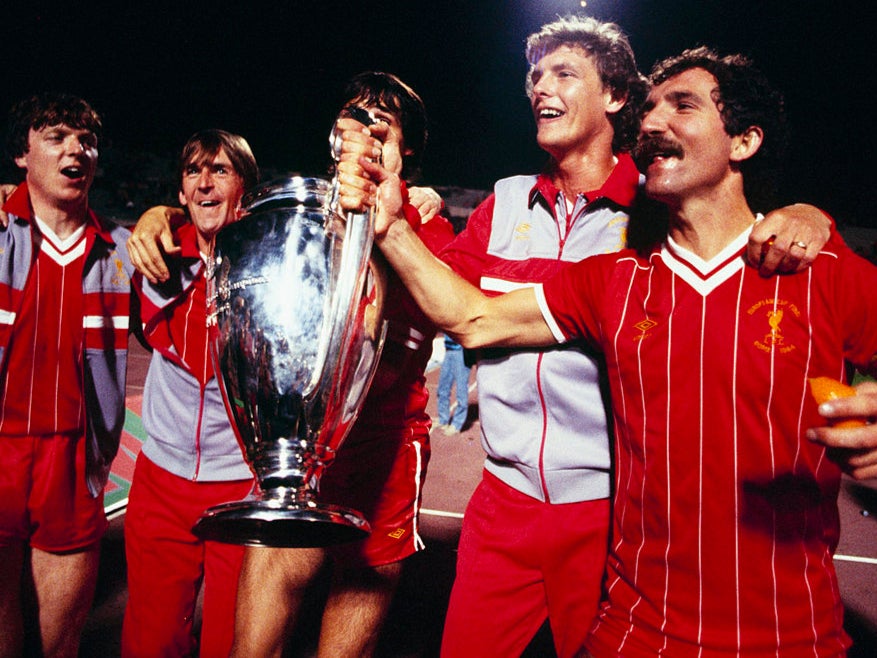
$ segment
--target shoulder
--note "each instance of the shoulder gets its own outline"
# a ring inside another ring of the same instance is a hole
[[[440,215],[437,215],[421,225],[417,232],[418,236],[425,245],[434,253],[438,253],[441,249],[452,241],[455,237],[453,226],[446,218]]]

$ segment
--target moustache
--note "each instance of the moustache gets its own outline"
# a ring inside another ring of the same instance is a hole
[[[682,158],[684,154],[682,147],[678,142],[663,136],[656,136],[650,137],[641,137],[634,148],[632,155],[637,165],[640,169],[644,169],[656,155]]]

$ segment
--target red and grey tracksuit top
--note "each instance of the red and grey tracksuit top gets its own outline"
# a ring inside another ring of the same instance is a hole
[[[86,257],[82,280],[84,308],[83,321],[82,381],[69,384],[81,387],[85,410],[85,428],[87,465],[86,474],[89,491],[97,497],[106,485],[112,461],[118,449],[125,416],[126,370],[130,304],[130,276],[133,271],[126,247],[129,231],[97,216],[89,209],[86,221]],[[0,227],[0,372],[4,378],[13,373],[6,373],[6,349],[21,306],[22,295],[39,253],[41,236],[34,228],[27,184],[21,184],[3,207],[10,215],[8,228]]]
[[[598,357],[581,343],[570,343],[542,349],[486,349],[479,354],[477,377],[482,443],[487,454],[486,469],[516,490],[548,503],[566,503],[605,498],[610,495],[610,448]],[[474,210],[463,233],[439,256],[456,271],[487,294],[494,295],[545,281],[565,265],[592,255],[617,251],[625,246],[629,210],[636,197],[641,177],[629,155],[620,154],[614,171],[600,189],[567,200],[546,175],[513,177],[497,181],[493,194]]]
[[[144,387],[142,411],[143,424],[147,435],[142,451],[156,465],[180,477],[195,481],[227,481],[251,479],[253,474],[246,462],[239,442],[231,425],[210,358],[206,353],[207,335],[204,263],[198,249],[194,226],[186,223],[176,231],[176,239],[182,250],[179,268],[166,283],[154,286],[139,274],[134,277],[135,287],[140,299],[144,335],[153,352]],[[182,356],[189,348],[193,355],[188,362]],[[182,340],[190,345],[176,344]],[[181,330],[175,332],[172,323]]]

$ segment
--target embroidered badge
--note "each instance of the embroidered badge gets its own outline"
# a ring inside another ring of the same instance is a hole
[[[396,539],[400,539],[406,534],[406,530],[402,528],[398,528],[393,531],[386,536]]]
[[[747,314],[754,317],[763,313],[766,323],[766,332],[760,340],[756,339],[753,344],[760,350],[766,352],[776,351],[782,354],[786,354],[795,350],[796,346],[787,342],[783,329],[783,322],[786,312],[790,313],[795,317],[800,317],[800,312],[796,305],[784,300],[765,299],[760,301],[749,308]]]
[[[116,271],[110,280],[113,285],[121,287],[128,286],[130,282],[126,274],[125,275],[123,264],[119,258],[115,256],[114,261]]]
[[[530,232],[532,228],[532,225],[528,223],[520,223],[515,228],[515,240],[530,240]]]

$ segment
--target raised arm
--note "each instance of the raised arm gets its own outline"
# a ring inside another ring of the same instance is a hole
[[[370,154],[373,144],[356,136],[355,144],[347,144],[339,168],[340,194],[350,205],[358,198],[363,205],[376,205],[376,242],[422,309],[435,324],[464,346],[471,348],[492,345],[550,345],[556,342],[543,318],[532,288],[490,298],[460,277],[432,255],[402,215],[402,198],[399,177],[365,157],[352,157],[359,151]]]
[[[131,261],[135,268],[153,284],[165,281],[170,277],[166,262],[166,257],[178,255],[181,249],[174,241],[172,227],[182,222],[186,216],[182,209],[164,206],[157,206],[147,210],[138,221],[127,244]]]

